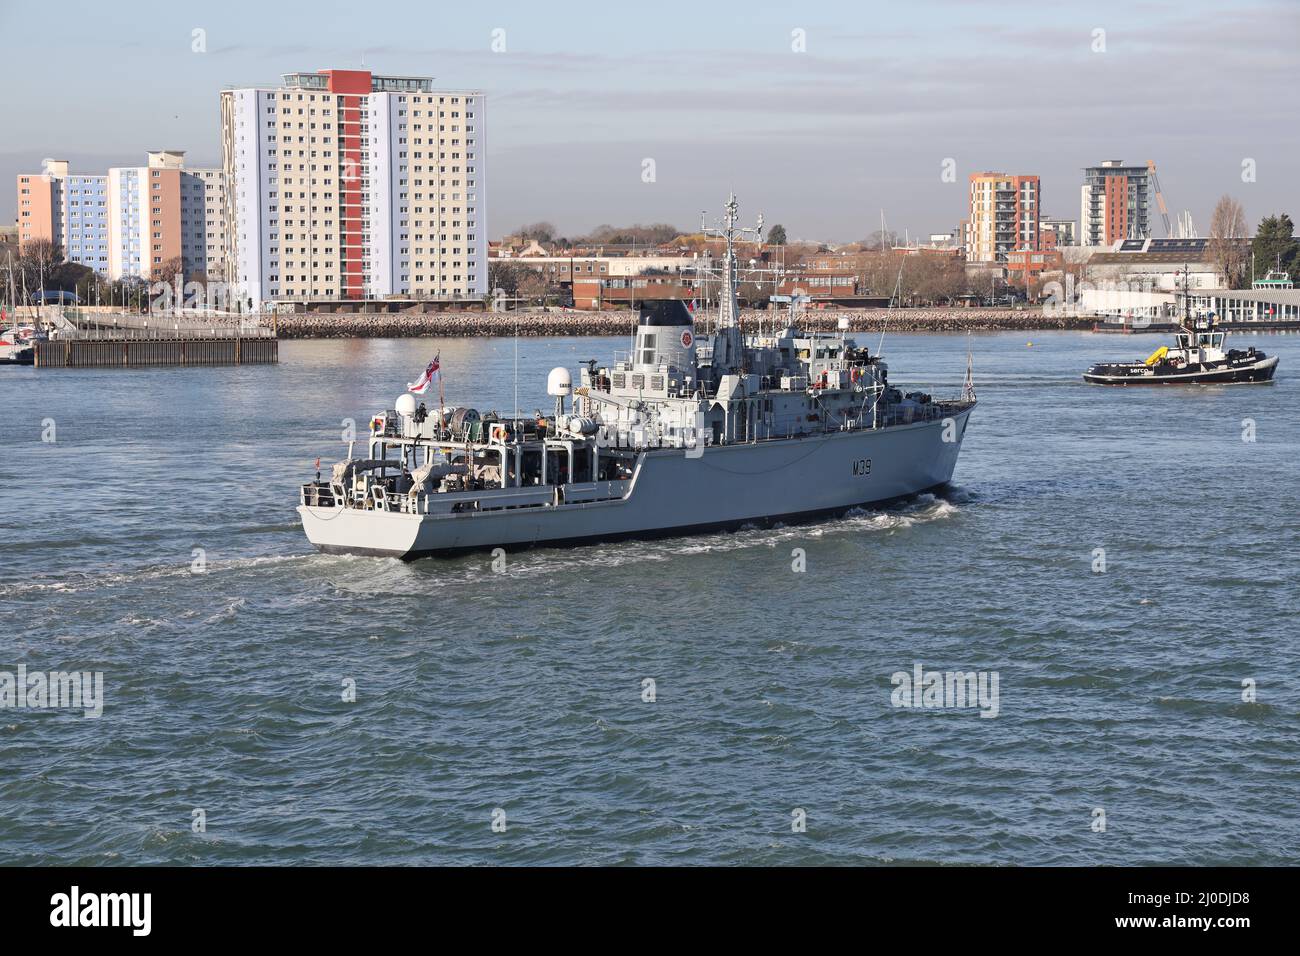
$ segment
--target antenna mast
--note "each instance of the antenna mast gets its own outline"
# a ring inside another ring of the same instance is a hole
[[[733,191],[728,198],[723,219],[715,222],[714,226],[708,226],[702,213],[701,231],[704,235],[725,239],[726,244],[723,267],[723,289],[720,298],[720,327],[739,326],[739,311],[736,296],[736,263],[735,244],[738,237],[752,236],[761,241],[763,222],[763,215],[759,213],[754,227],[737,227],[738,215],[738,202]]]

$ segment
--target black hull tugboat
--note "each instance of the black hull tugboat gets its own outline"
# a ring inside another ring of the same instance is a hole
[[[1093,365],[1082,375],[1086,382],[1099,385],[1222,384],[1264,383],[1272,380],[1278,363],[1278,356],[1269,356],[1252,346],[1244,350],[1232,349],[1224,351],[1224,343],[1227,333],[1214,328],[1214,317],[1212,313],[1207,319],[1193,321],[1188,319],[1178,332],[1174,347],[1160,347],[1144,361],[1129,363],[1104,363]]]

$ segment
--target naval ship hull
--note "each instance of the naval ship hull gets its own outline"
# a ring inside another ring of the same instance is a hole
[[[945,486],[953,474],[972,406],[953,414],[952,441],[944,441],[945,422],[936,420],[885,428],[815,434],[798,438],[706,447],[698,457],[689,457],[681,448],[643,451],[624,495],[613,500],[454,514],[426,515],[342,508],[297,507],[309,541],[322,552],[394,557],[409,560],[425,557],[446,557],[501,548],[507,552],[541,546],[566,546],[618,540],[659,538],[783,522],[790,523],[842,515],[858,507],[888,503]]]

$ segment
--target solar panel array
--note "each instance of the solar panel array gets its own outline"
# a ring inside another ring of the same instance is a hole
[[[1208,243],[1208,239],[1202,238],[1166,238],[1162,239],[1153,239],[1149,248],[1149,252],[1170,253],[1180,253],[1192,255],[1200,254],[1204,252]]]

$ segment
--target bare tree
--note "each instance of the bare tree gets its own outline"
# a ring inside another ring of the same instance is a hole
[[[1225,194],[1217,202],[1212,215],[1209,233],[1210,240],[1207,249],[1222,276],[1227,287],[1232,288],[1238,286],[1244,273],[1245,255],[1245,244],[1242,240],[1247,237],[1247,225],[1243,208],[1238,201]]]
[[[554,241],[558,235],[555,226],[547,221],[540,221],[520,226],[514,233],[523,240],[534,239],[540,242],[547,243]]]
[[[16,278],[15,285],[25,285],[29,294],[46,287],[55,268],[64,261],[64,253],[60,245],[48,239],[35,239],[22,243],[20,256],[15,260]]]
[[[859,244],[865,249],[879,251],[888,251],[898,244],[898,235],[891,230],[880,229],[873,232]]]
[[[174,256],[153,267],[151,275],[154,281],[161,281],[174,282],[179,275],[184,283],[184,262],[182,256]]]

